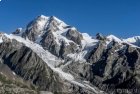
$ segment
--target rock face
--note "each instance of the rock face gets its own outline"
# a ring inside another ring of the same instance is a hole
[[[81,45],[81,41],[83,38],[83,37],[78,31],[77,32],[75,28],[75,30],[71,29],[69,29],[66,34],[66,37],[71,40],[80,45]]]
[[[93,49],[89,57],[90,57],[89,60],[90,63],[93,63],[98,61],[104,53],[104,49],[106,48],[105,43],[106,42],[100,41],[97,45],[97,47]]]
[[[83,38],[82,34],[80,34],[76,29],[72,29],[74,28],[67,25],[66,24],[55,17],[53,16],[49,17],[41,16],[43,15],[39,16],[34,20],[29,23],[26,28],[25,32],[22,33],[22,37],[24,38],[28,38],[30,40],[34,42],[36,42],[42,45],[45,50],[48,50],[53,54],[59,57],[64,58],[67,54],[77,52],[78,48],[79,50],[79,45],[81,45],[81,42]],[[63,48],[64,50],[62,53]]]
[[[11,34],[16,34],[17,35],[21,33],[22,33],[22,28],[17,28],[19,29],[15,29],[17,30]]]
[[[102,34],[98,33],[96,35],[96,39],[103,40],[105,40],[105,38]]]
[[[59,54],[60,57],[64,59],[65,59],[65,58],[68,54],[78,52],[79,50],[76,44],[72,42],[69,43],[69,45],[65,45],[67,44],[63,41],[62,40],[61,48]]]
[[[13,42],[11,43],[4,43],[0,44],[0,55],[3,62],[3,63],[8,65],[11,69],[13,71],[18,75],[21,76],[25,80],[32,81],[30,82],[37,86],[41,90],[56,91],[61,89],[59,88],[63,88],[63,82],[62,84],[57,74],[54,73],[46,64],[46,63],[41,60],[31,49],[24,46],[19,47],[20,45],[21,44],[17,45],[18,43],[16,42],[15,46]]]
[[[19,81],[18,83],[13,81],[13,79],[11,79],[1,82],[1,79],[4,77],[1,77],[0,82],[2,83],[0,83],[3,87],[2,89],[0,85],[1,94],[5,94],[5,92],[10,92],[13,94],[19,93],[28,94],[41,94],[38,92],[43,91],[49,91],[55,94],[59,93],[60,94],[82,94],[80,93],[89,94],[94,94],[94,92],[90,91],[72,83],[68,82],[63,79],[46,64],[40,57],[29,48],[13,39],[9,42],[5,42],[0,44],[0,63],[8,66],[12,72],[13,71],[15,74],[13,75],[17,75],[21,77],[25,81],[27,81],[31,84],[36,85],[33,87],[28,87],[28,83],[27,85],[21,84],[22,85],[18,86]],[[9,80],[13,82],[9,83]],[[5,73],[8,75],[10,74]],[[7,70],[6,68],[5,70]],[[18,82],[18,79],[17,80]]]
[[[47,17],[43,16],[38,16],[35,20],[31,21],[27,26],[25,32],[22,34],[23,35],[21,36],[26,38],[26,36],[29,40],[36,41],[36,37],[41,34],[42,34],[45,26],[48,19]]]
[[[95,76],[93,77],[88,78],[91,82],[92,83],[97,86],[103,90],[115,92],[117,93],[116,89],[128,89],[128,91],[132,93],[136,93],[138,94],[138,92],[131,91],[131,90],[129,91],[129,89],[133,89],[137,90],[138,89],[140,84],[139,79],[139,73],[140,57],[140,50],[139,48],[131,47],[131,46],[126,44],[122,45],[118,45],[120,44],[114,42],[110,47],[111,48],[106,48],[100,45],[103,43],[99,43],[99,44],[94,52],[92,52],[89,58],[89,61],[92,65],[90,70],[91,70],[90,75],[91,75]]]
[[[60,47],[55,40],[55,38],[52,32],[53,31],[49,31],[45,33],[42,37],[41,44],[44,48],[46,50],[48,50],[52,53],[57,56],[59,56]]]
[[[139,94],[138,89],[139,91],[140,86],[139,77],[140,56],[140,50],[139,48],[131,47],[130,45],[126,44],[120,44],[113,41],[110,43],[110,47],[105,46],[105,42],[104,41],[100,41],[96,47],[91,52],[88,59],[87,59],[89,63],[81,63],[83,64],[73,62],[71,64],[64,68],[64,71],[68,71],[72,74],[78,79],[83,79],[87,81],[88,81],[94,85],[107,92],[110,94],[110,93],[117,94],[122,94],[122,92],[126,94],[129,92],[131,94]],[[126,91],[123,91],[124,90]]]

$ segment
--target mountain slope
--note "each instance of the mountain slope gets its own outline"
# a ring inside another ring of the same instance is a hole
[[[83,92],[86,91],[95,93],[93,92],[97,91],[90,88],[87,88],[85,85],[81,84],[74,80],[74,77],[68,73],[63,72],[61,69],[62,68],[55,68],[56,64],[64,61],[60,60],[49,52],[44,50],[41,46],[28,40],[26,40],[18,36],[12,35],[3,34],[3,37],[7,39],[6,42],[4,39],[2,44],[1,42],[1,56],[3,63],[8,65],[15,73],[23,78],[25,79],[23,80],[28,80],[30,81],[38,87],[38,85],[40,90],[45,90],[53,92],[61,92],[68,93],[68,87],[72,86],[76,89],[81,88],[86,88],[76,92],[79,94],[79,92]],[[74,92],[76,91],[72,89],[71,88],[69,92]],[[42,62],[44,61],[46,65],[43,65]],[[47,77],[46,79],[45,75],[49,75]],[[32,51],[36,53],[36,54],[32,53]],[[64,83],[67,83],[66,86]],[[90,91],[85,90],[89,89]],[[31,50],[29,49],[30,47],[31,49]],[[50,67],[47,67],[48,65]],[[48,82],[49,84],[49,85],[47,84]],[[27,66],[26,64],[27,62]],[[45,67],[43,66],[47,66]],[[26,73],[27,71],[27,75]],[[62,85],[64,84],[64,86]],[[6,56],[8,57],[5,57]],[[39,58],[41,59],[38,59]],[[53,73],[54,72],[56,73]],[[55,77],[56,76],[58,77]],[[66,82],[65,81],[66,79]],[[68,86],[67,85],[68,83]]]

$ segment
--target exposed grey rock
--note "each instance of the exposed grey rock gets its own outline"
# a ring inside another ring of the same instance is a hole
[[[95,84],[102,89],[107,91],[112,90],[116,92],[115,90],[118,89],[138,89],[140,84],[139,79],[139,73],[135,72],[138,71],[139,71],[140,55],[140,50],[136,48],[132,47],[128,45],[124,45],[124,49],[120,50],[116,52],[116,51],[118,48],[121,49],[121,47],[119,44],[115,43],[112,47],[105,50],[106,49],[98,49],[94,52],[105,52],[101,54],[99,53],[92,53],[92,54],[90,58],[91,60],[89,61],[93,63],[93,64],[91,68],[92,71],[90,75],[91,75],[95,76],[89,80],[94,84]],[[98,60],[95,60],[95,58],[96,54],[98,58],[99,56]],[[101,47],[99,46],[98,46],[99,48]],[[92,58],[93,55],[94,58]],[[131,93],[133,93],[132,91]],[[138,94],[137,92],[136,94]]]
[[[55,32],[59,30],[60,30],[59,27],[59,26],[61,23],[56,20],[54,16],[52,16],[49,18],[49,22],[46,29],[47,31],[51,31]]]
[[[22,28],[17,28],[19,29],[15,29],[17,30],[11,34],[20,34],[22,32]]]
[[[41,60],[31,49],[24,46],[23,46],[20,48],[15,48],[15,44],[13,47],[12,44],[13,43],[4,43],[0,44],[0,56],[3,60],[3,63],[8,65],[16,74],[20,76],[25,80],[32,81],[30,82],[37,86],[41,90],[53,91],[51,92],[63,91],[62,89],[63,87],[63,83],[59,80],[61,80],[58,76],[58,74],[54,73],[46,64],[46,63]]]
[[[68,46],[65,42],[65,41],[60,42],[61,45],[58,45],[53,34],[52,35],[52,31],[47,31],[49,32],[46,32],[42,38],[41,43],[41,44],[45,50],[48,50],[53,54],[59,57],[64,58],[65,58],[66,55],[70,53],[74,53],[78,51],[78,48],[76,44],[72,42],[71,43],[70,42]]]
[[[81,40],[83,40],[83,36],[75,29],[76,30],[72,29],[69,29],[66,34],[66,37],[71,40],[80,45],[81,45]]]
[[[36,41],[36,37],[41,34],[42,34],[45,28],[46,23],[48,19],[45,17],[39,16],[36,18],[27,25],[25,32],[23,32],[22,37],[27,38],[32,41]],[[41,23],[41,24],[40,25],[40,23]]]
[[[40,57],[29,48],[20,43],[15,40],[13,40],[9,42],[4,43],[6,42],[0,44],[0,53],[1,63],[5,64],[6,65],[19,76],[22,78],[26,81],[28,81],[32,84],[34,84],[39,91],[47,91],[51,92],[55,94],[59,93],[60,94],[94,94],[94,92],[85,88],[79,86],[66,81],[63,79],[56,73],[50,68],[47,65]],[[15,89],[11,88],[10,88],[8,92],[12,92],[10,91]],[[20,91],[22,91],[22,89],[18,88],[14,88],[17,89]],[[4,90],[3,92],[5,92]]]
[[[83,37],[78,31],[70,29],[68,30],[66,35],[68,39],[74,41],[74,42],[69,43],[69,45],[66,44],[65,41],[62,40],[57,42],[56,40],[56,36],[54,36],[53,32],[59,32],[60,28],[60,24],[61,24],[63,23],[58,20],[53,16],[46,18],[48,17],[44,17],[40,16],[38,17],[34,20],[29,23],[26,28],[25,32],[23,32],[22,37],[27,38],[32,41],[34,42],[38,42],[45,50],[49,50],[50,52],[58,57],[60,57],[64,59],[65,56],[70,53],[74,53],[78,51],[79,47],[80,43],[81,45],[81,39],[82,41]],[[71,27],[67,27],[64,25],[66,27],[61,26],[61,30],[63,28],[69,28]],[[41,23],[45,23],[46,24],[41,24]],[[37,38],[39,37],[40,39]]]
[[[97,45],[91,52],[88,60],[90,63],[94,63],[98,61],[104,53],[104,52],[106,48],[106,43],[104,41],[100,41]]]
[[[103,34],[98,33],[96,35],[96,39],[103,40],[107,39],[102,35]]]
[[[60,47],[55,40],[55,38],[53,34],[52,35],[52,31],[49,31],[45,33],[42,38],[41,43],[41,44],[45,50],[48,50],[52,53],[57,56],[59,56]]]
[[[106,46],[105,43],[105,41],[100,41],[96,48],[95,47],[91,53],[90,53],[88,62],[86,63],[81,63],[73,62],[63,68],[63,70],[72,74],[75,78],[80,80],[83,81],[83,80],[88,81],[94,85],[96,85],[100,89],[105,91],[109,93],[109,94],[113,93],[114,94],[122,94],[121,91],[124,94],[128,94],[128,92],[131,94],[139,94],[138,89],[139,91],[140,82],[139,78],[140,66],[139,67],[140,61],[140,50],[139,48],[131,47],[130,45],[126,44],[120,44],[114,41],[112,41],[109,45],[111,46]]]
[[[60,57],[64,59],[66,58],[67,54],[74,53],[78,52],[79,50],[76,44],[72,42],[68,43],[71,45],[66,45],[64,41],[63,40],[60,47],[61,47],[59,54]]]

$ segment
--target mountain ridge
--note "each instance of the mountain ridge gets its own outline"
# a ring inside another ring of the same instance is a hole
[[[105,36],[97,33],[96,38],[91,37],[86,33],[81,33],[74,27],[68,25],[54,16],[48,17],[41,15],[36,18],[29,23],[25,29],[18,28],[16,31],[11,34],[1,33],[0,38],[1,50],[5,51],[1,51],[0,55],[2,62],[6,60],[10,60],[11,64],[9,68],[13,69],[13,65],[19,69],[20,60],[25,68],[24,70],[20,67],[21,73],[17,70],[12,70],[18,75],[25,78],[31,78],[23,80],[28,80],[35,85],[40,87],[40,90],[46,90],[53,93],[63,91],[63,94],[67,94],[66,91],[72,92],[76,94],[103,94],[107,93],[108,94],[113,92],[118,93],[116,89],[126,85],[126,81],[133,85],[137,88],[139,87],[139,83],[137,79],[139,79],[139,75],[138,71],[140,58],[140,49],[139,45],[134,43],[135,41],[131,42],[130,39],[120,39],[113,35]],[[31,72],[32,76],[24,74],[24,71],[30,74],[30,67],[26,69],[26,63],[25,63],[27,57],[27,63],[30,65],[35,63],[36,66],[33,66],[33,71]],[[27,54],[23,54],[23,56],[19,57],[20,51],[26,52],[25,48],[29,50],[36,57],[31,57]],[[45,80],[43,76],[38,74],[38,72],[42,73],[46,73],[49,75],[54,75],[47,78],[48,80],[53,79],[52,82]],[[13,50],[16,49],[12,55],[10,50],[6,52],[5,48]],[[40,67],[47,66],[42,70],[37,68]],[[32,59],[37,61],[32,62],[28,60]],[[133,87],[126,86],[127,90],[128,89]],[[8,59],[4,59],[5,57],[10,56]],[[14,59],[13,57],[19,58],[19,60]],[[111,82],[114,78],[116,82]],[[133,81],[138,82],[133,84]],[[43,85],[43,82],[48,83]],[[37,84],[33,83],[37,81]],[[61,82],[64,85],[60,85]],[[17,65],[14,64],[16,61]],[[54,83],[57,84],[55,87]],[[54,86],[55,90],[52,89]],[[55,76],[57,78],[55,81]],[[10,63],[6,63],[7,65]],[[132,93],[134,92],[129,91]],[[136,38],[131,38],[134,39]],[[46,84],[51,84],[49,85]]]

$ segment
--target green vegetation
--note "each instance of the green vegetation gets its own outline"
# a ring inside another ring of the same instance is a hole
[[[29,86],[19,81],[12,80],[8,78],[4,75],[1,73],[0,74],[0,94],[19,94],[19,93],[22,94],[39,94],[39,92],[34,85],[31,85]],[[18,93],[16,93],[17,91]]]

